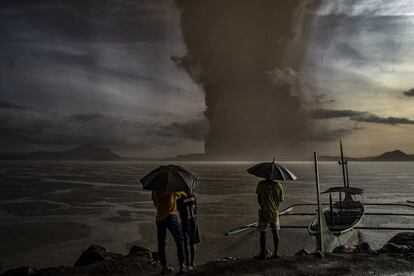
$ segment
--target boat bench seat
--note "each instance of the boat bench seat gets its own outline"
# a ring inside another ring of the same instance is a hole
[[[334,212],[333,215],[333,224],[337,227],[341,228],[340,225],[348,226],[348,227],[354,223],[357,220],[361,218],[361,215],[358,213],[349,213],[343,212],[339,214],[339,213]],[[331,214],[330,212],[326,212],[325,215],[325,219],[328,225],[330,225],[332,224],[331,219]]]
[[[337,202],[333,204],[333,207],[336,208],[340,209],[342,206],[342,209],[357,209],[361,208],[362,204],[359,202],[343,202],[341,203]]]

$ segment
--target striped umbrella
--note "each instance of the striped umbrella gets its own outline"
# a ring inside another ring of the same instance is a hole
[[[260,163],[248,169],[247,172],[255,176],[271,180],[288,181],[295,181],[297,178],[292,172],[282,165],[275,163],[273,158],[273,162],[266,162]]]

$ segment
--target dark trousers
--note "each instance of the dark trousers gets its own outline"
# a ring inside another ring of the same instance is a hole
[[[166,254],[165,250],[166,242],[166,234],[167,228],[175,240],[177,250],[177,254],[180,265],[184,263],[185,258],[184,243],[184,239],[180,224],[178,220],[176,215],[170,215],[165,219],[161,221],[157,221],[157,228],[158,250],[159,258],[162,265],[164,266],[167,264],[166,259]]]
[[[190,261],[189,244],[189,240],[188,233],[186,231],[186,225],[182,224],[183,241],[184,245],[185,261],[187,266],[190,265]]]

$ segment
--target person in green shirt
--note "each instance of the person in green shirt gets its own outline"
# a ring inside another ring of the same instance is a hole
[[[280,230],[279,217],[279,208],[280,204],[284,199],[283,187],[280,183],[275,181],[266,179],[258,183],[256,191],[258,202],[260,207],[258,212],[259,218],[258,222],[258,226],[260,233],[260,248],[261,250],[258,256],[254,257],[257,259],[266,259],[266,235],[269,225],[272,231],[274,244],[274,252],[271,258],[278,258],[279,236],[278,230]]]

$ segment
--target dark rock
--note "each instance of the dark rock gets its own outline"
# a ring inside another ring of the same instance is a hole
[[[387,244],[385,244],[383,248],[382,247],[381,252],[391,253],[395,253],[400,254],[405,253],[414,252],[414,233],[410,232],[401,232],[403,233],[399,233],[389,240]]]
[[[1,275],[3,276],[21,276],[32,275],[36,273],[37,271],[37,269],[31,267],[23,266],[25,267],[20,267],[11,269],[6,271],[6,272]]]
[[[359,244],[358,244],[355,249],[354,252],[359,253],[371,253],[372,251],[370,246],[367,242],[363,242]]]
[[[300,250],[293,255],[296,256],[304,256],[309,255],[312,253],[308,250],[306,249],[302,249]]]
[[[318,251],[314,252],[310,255],[314,255],[322,259],[325,257],[324,253],[321,251]]]
[[[333,253],[345,253],[350,251],[344,246],[339,246],[335,248],[332,252]]]
[[[152,252],[148,249],[135,245],[130,249],[128,256],[136,256],[143,257],[147,258],[151,260],[153,259]]]
[[[381,250],[382,252],[389,253],[395,253],[400,254],[408,252],[409,250],[408,246],[404,245],[396,244],[388,242],[388,243],[384,245],[384,246]]]
[[[387,242],[390,243],[392,243],[398,245],[404,245],[408,246],[411,250],[414,250],[414,232],[401,232],[396,235],[391,239]]]
[[[159,256],[158,252],[154,251],[151,252],[151,253],[153,261],[159,261]]]
[[[74,265],[75,267],[78,266],[86,266],[90,265],[94,263],[103,261],[110,260],[122,257],[122,255],[106,251],[106,249],[105,248],[98,245],[91,245],[87,250],[83,251],[81,255]]]
[[[241,258],[236,257],[233,257],[229,256],[230,257],[225,257],[218,260],[220,262],[235,261]]]

